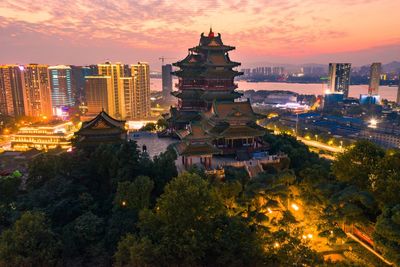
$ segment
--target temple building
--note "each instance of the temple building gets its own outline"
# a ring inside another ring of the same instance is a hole
[[[184,59],[173,64],[180,69],[172,73],[178,77],[177,91],[172,93],[178,100],[178,106],[171,108],[169,122],[174,129],[182,129],[191,121],[200,119],[200,113],[209,110],[214,100],[222,100],[232,102],[242,95],[234,90],[238,87],[234,81],[235,76],[244,74],[232,69],[240,65],[240,63],[231,61],[228,52],[235,49],[235,47],[224,45],[220,34],[216,35],[215,35],[211,28],[208,35],[201,34],[199,45],[188,50],[188,54]]]
[[[199,159],[206,169],[212,167],[212,156],[217,154],[226,155],[234,155],[237,159],[244,160],[251,158],[254,152],[265,150],[267,146],[262,139],[265,133],[264,129],[255,123],[260,116],[254,112],[249,101],[239,102],[234,101],[242,95],[234,90],[238,88],[233,79],[242,73],[233,69],[241,64],[230,60],[228,52],[236,48],[224,45],[220,34],[215,35],[211,28],[208,35],[201,34],[199,46],[189,49],[188,57],[172,65],[181,68],[173,74],[179,77],[178,90],[172,93],[178,100],[178,106],[171,108],[168,120],[171,130],[182,141],[174,147],[182,159],[182,164],[186,167],[192,165],[194,159]]]
[[[127,131],[125,127],[125,121],[119,120],[114,119],[104,111],[101,111],[96,117],[91,120],[82,123],[81,129],[75,133],[76,139],[76,146],[81,147],[96,147],[99,145],[104,143],[109,144],[116,144],[124,142],[127,138]]]
[[[71,148],[71,139],[73,136],[74,126],[72,122],[58,121],[53,121],[48,123],[38,123],[23,127],[20,128],[17,133],[11,136],[11,146],[13,150],[18,151],[26,151],[31,149],[44,150],[59,148],[63,149],[67,149]]]

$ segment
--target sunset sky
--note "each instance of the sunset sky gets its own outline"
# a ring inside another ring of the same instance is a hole
[[[129,63],[140,61],[148,61],[156,69],[160,69],[158,57],[163,56],[175,61],[185,56],[188,48],[197,44],[201,32],[207,32],[211,24],[215,32],[220,32],[224,42],[238,49],[230,55],[233,60],[242,62],[243,66],[252,66],[263,62],[290,63],[326,63],[330,61],[344,61],[359,65],[379,61],[385,63],[400,59],[400,0],[256,0],[222,0],[216,1],[200,0],[196,1],[182,0],[178,1],[88,0],[75,1],[71,0],[0,0],[0,64],[11,63],[85,64],[98,63],[108,60]]]

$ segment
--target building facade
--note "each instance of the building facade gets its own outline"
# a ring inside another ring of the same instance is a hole
[[[23,66],[13,65],[4,65],[0,67],[0,114],[16,117],[25,115],[25,110],[26,102],[24,86],[24,77]]]
[[[349,63],[330,63],[329,66],[329,88],[331,92],[343,93],[345,99],[348,97],[350,81],[351,64]]]
[[[50,83],[49,77],[48,66],[39,64],[27,64],[24,69],[24,82],[26,102],[25,112],[27,116],[38,117],[52,117],[52,105]]]
[[[112,117],[118,118],[122,118],[123,114],[123,91],[120,80],[121,77],[124,77],[124,65],[120,63],[113,63],[107,62],[103,64],[98,64],[98,76],[107,76],[111,77],[111,81],[113,90],[113,98],[108,100],[111,101],[114,110],[110,113]]]
[[[166,99],[170,98],[172,91],[172,66],[171,64],[167,64],[162,66],[162,90],[163,98]]]
[[[372,63],[371,67],[370,68],[370,78],[368,92],[369,95],[378,95],[379,93],[380,78],[382,65],[381,63]]]
[[[134,80],[135,99],[135,103],[136,107],[134,114],[133,119],[143,119],[151,117],[150,89],[150,71],[149,64],[144,62],[138,62],[138,64],[131,65],[131,74]]]
[[[72,71],[71,67],[63,65],[56,66],[50,66],[49,69],[51,92],[53,115],[58,115],[64,107],[73,107],[75,103],[74,96],[73,92],[77,91],[73,87],[74,85],[72,79]]]
[[[113,103],[114,93],[114,89],[111,76],[85,76],[85,85],[86,105],[88,110],[87,115],[96,115],[103,110],[110,114],[114,115],[115,113]]]
[[[55,121],[47,124],[35,124],[25,127],[20,128],[16,134],[11,136],[11,146],[13,150],[24,151],[32,149],[45,150],[49,149],[53,149],[59,147],[63,149],[67,149],[71,147],[71,139],[73,135],[73,122],[65,122]]]

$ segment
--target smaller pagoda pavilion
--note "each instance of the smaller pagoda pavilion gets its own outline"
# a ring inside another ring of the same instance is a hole
[[[104,143],[109,144],[116,144],[124,142],[127,138],[127,131],[125,127],[125,121],[121,120],[117,120],[108,115],[103,109],[96,117],[91,120],[82,123],[81,129],[75,133],[76,139],[76,146],[81,147],[95,147],[99,145]]]
[[[265,133],[264,129],[255,123],[258,116],[253,110],[249,101],[241,102],[228,102],[214,101],[210,110],[201,114],[202,117],[200,121],[191,122],[185,129],[177,131],[177,135],[182,141],[175,146],[177,152],[182,158],[182,164],[187,168],[193,164],[193,158],[200,158],[200,162],[207,168],[211,168],[213,155],[221,154],[222,155],[235,155],[239,159],[246,159],[250,158],[252,153],[267,149],[267,145],[263,142],[262,137]]]

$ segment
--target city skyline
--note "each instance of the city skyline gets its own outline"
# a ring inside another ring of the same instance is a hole
[[[60,64],[71,64],[82,65],[109,61],[135,62],[139,59],[146,61],[155,66],[160,65],[159,56],[171,58],[169,63],[183,56],[185,50],[197,37],[199,32],[207,32],[211,25],[215,32],[220,32],[228,43],[235,41],[238,50],[234,56],[246,66],[262,61],[293,64],[307,63],[350,62],[355,66],[379,62],[385,63],[395,60],[400,60],[400,34],[397,30],[400,24],[396,18],[400,3],[386,0],[380,1],[367,0],[351,1],[321,1],[315,3],[308,0],[298,1],[291,1],[233,1],[203,1],[199,3],[193,2],[189,4],[169,1],[137,3],[130,1],[121,1],[117,3],[90,1],[85,2],[69,1],[67,5],[60,5],[58,1],[51,1],[31,4],[26,1],[3,1],[0,5],[0,28],[3,53],[2,63],[14,63],[25,64],[35,62],[53,65]]]

